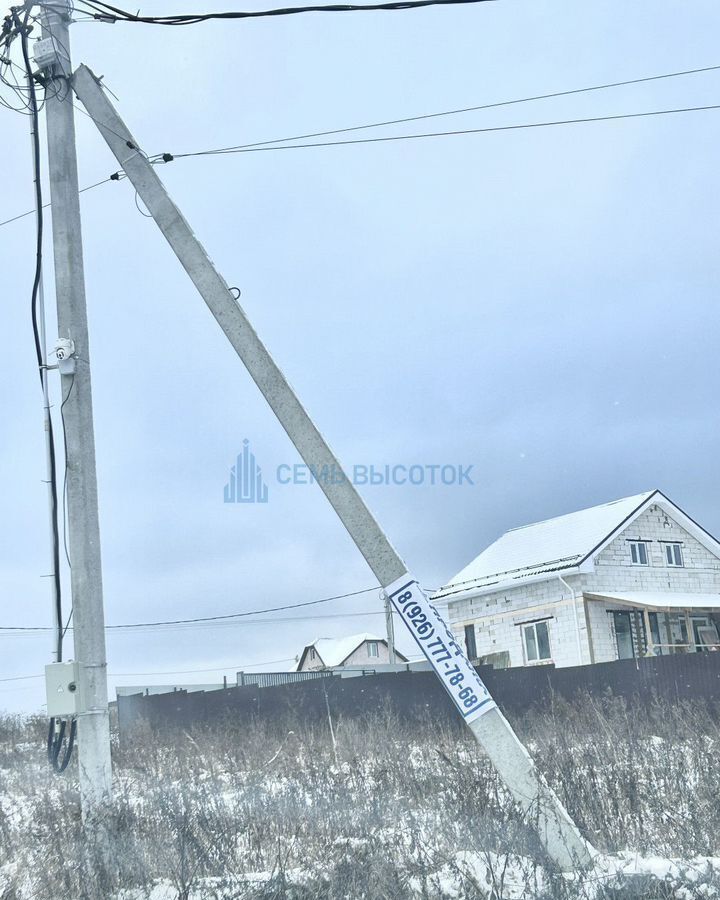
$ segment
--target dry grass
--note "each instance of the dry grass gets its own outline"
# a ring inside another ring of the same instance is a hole
[[[108,861],[79,821],[76,771],[59,778],[47,773],[43,755],[44,723],[38,720],[0,719],[0,900],[107,900],[112,897],[153,898],[264,900],[438,900],[514,897],[563,898],[720,897],[720,878],[714,872],[681,871],[661,880],[596,879],[585,884],[570,883],[547,868],[533,831],[518,812],[479,748],[460,729],[425,727],[409,734],[387,713],[368,721],[336,721],[337,747],[333,747],[328,730],[302,731],[291,721],[282,740],[259,724],[177,734],[162,741],[145,730],[114,750],[117,790],[115,807],[104,823],[114,848]],[[607,853],[623,850],[687,859],[720,855],[720,729],[713,713],[699,706],[629,709],[622,700],[586,701],[573,705],[558,702],[548,713],[530,715],[515,723],[541,768],[591,843]]]

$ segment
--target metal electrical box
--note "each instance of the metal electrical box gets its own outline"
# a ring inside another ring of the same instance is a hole
[[[34,59],[37,65],[41,70],[49,68],[59,62],[60,56],[54,38],[50,37],[36,41],[33,45],[33,53]]]
[[[75,715],[81,711],[79,664],[73,661],[49,664],[45,667],[46,679],[47,713],[49,717],[61,718]]]

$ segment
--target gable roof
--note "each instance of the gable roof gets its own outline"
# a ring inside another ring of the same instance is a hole
[[[434,595],[434,599],[457,599],[460,594],[493,591],[506,586],[511,587],[526,580],[544,580],[568,570],[575,570],[598,552],[628,523],[653,503],[657,503],[672,513],[679,523],[716,554],[720,553],[720,544],[657,489],[508,531],[485,550]]]
[[[305,647],[298,664],[298,671],[302,666],[308,651],[314,648],[322,663],[329,668],[340,666],[366,641],[373,641],[387,646],[387,640],[371,633],[362,633],[336,639],[320,638]],[[402,661],[408,661],[396,648],[396,656]]]

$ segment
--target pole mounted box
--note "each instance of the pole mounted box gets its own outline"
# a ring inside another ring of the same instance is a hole
[[[82,696],[79,663],[72,661],[49,664],[45,667],[47,708],[47,713],[49,717],[63,718],[75,715],[82,711]]]
[[[33,45],[33,56],[36,64],[40,70],[45,70],[61,62],[61,56],[59,48],[53,36],[36,41]]]

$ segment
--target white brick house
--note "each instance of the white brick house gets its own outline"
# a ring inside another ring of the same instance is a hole
[[[720,650],[720,543],[664,495],[656,490],[506,532],[434,595],[434,602],[447,603],[450,625],[470,656],[502,667],[553,663],[557,666],[570,666],[644,655]]]
[[[387,641],[373,634],[363,633],[336,639],[321,638],[306,646],[301,654],[296,671],[300,672],[324,669],[359,667],[370,667],[389,664],[389,654]],[[408,659],[395,649],[396,662],[406,663]]]

